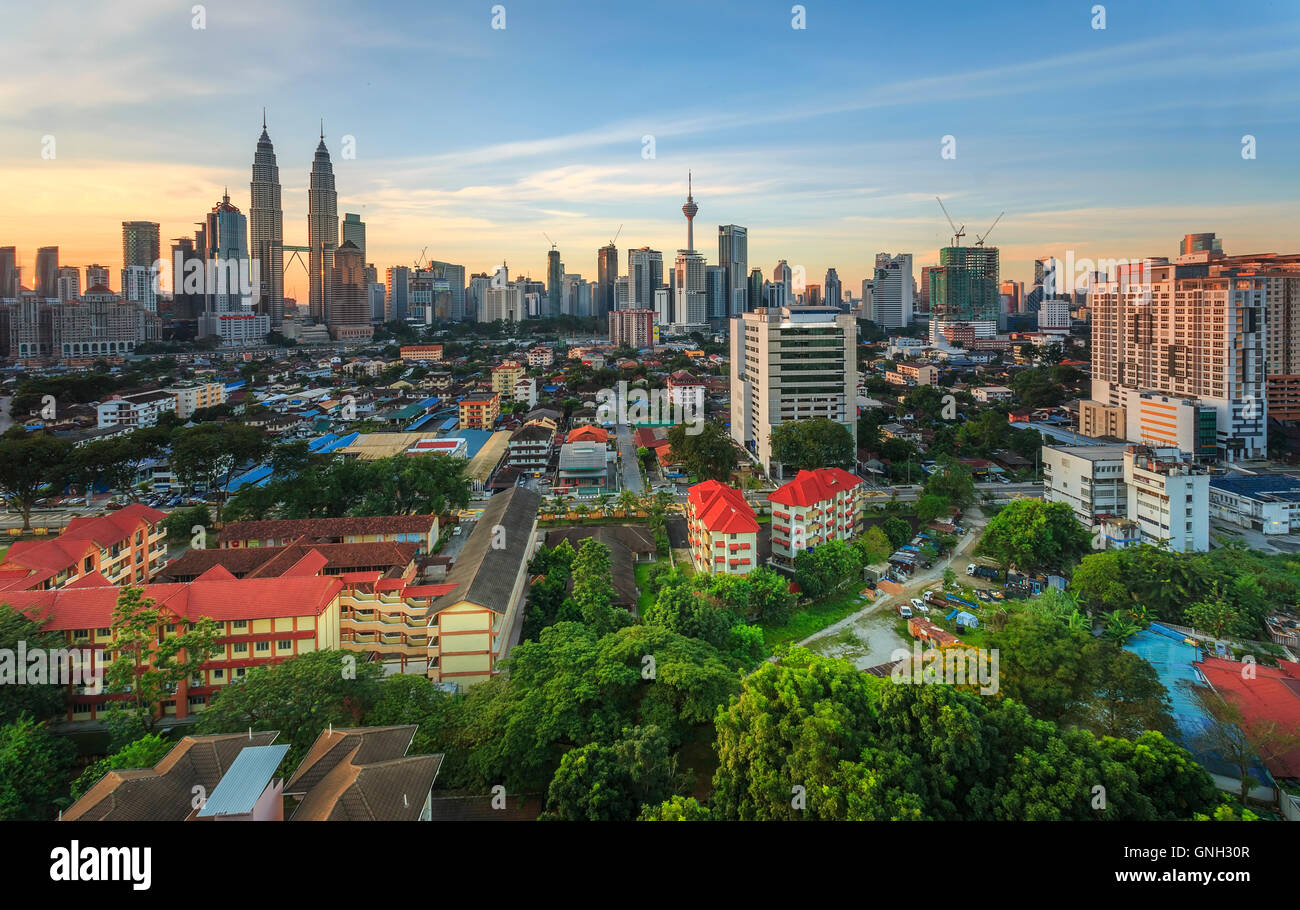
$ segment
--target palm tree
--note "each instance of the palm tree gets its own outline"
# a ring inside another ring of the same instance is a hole
[[[597,496],[596,501],[597,507],[603,515],[607,515],[613,498],[611,494],[607,492],[602,492]]]
[[[580,522],[589,514],[590,509],[585,503],[579,503],[573,510],[578,516]]]
[[[638,498],[634,492],[625,488],[618,495],[617,502],[619,507],[625,514],[629,514],[637,508],[638,502]]]
[[[551,511],[555,514],[559,515],[564,513],[566,509],[567,496],[557,492],[551,500]]]

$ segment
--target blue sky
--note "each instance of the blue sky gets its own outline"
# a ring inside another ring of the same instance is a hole
[[[187,233],[229,184],[234,203],[247,210],[249,170],[264,104],[282,175],[286,243],[305,243],[307,177],[321,115],[336,168],[340,211],[359,211],[368,226],[370,259],[377,265],[410,264],[420,251],[482,271],[505,258],[512,271],[543,275],[548,233],[557,241],[568,270],[595,277],[595,250],[623,224],[619,248],[648,245],[671,253],[684,244],[685,172],[695,173],[697,246],[716,259],[716,225],[734,222],[750,227],[750,261],[768,273],[780,257],[803,267],[813,283],[832,265],[855,291],[877,251],[913,252],[917,265],[932,261],[951,233],[933,196],[941,194],[970,241],[1006,210],[990,241],[1003,249],[1003,277],[1026,278],[1037,255],[1129,257],[1174,254],[1183,232],[1216,230],[1229,252],[1300,250],[1300,1],[1262,4],[1106,2],[1106,29],[1092,29],[1092,3],[871,4],[806,1],[806,29],[792,29],[791,3],[577,3],[504,0],[506,29],[492,29],[492,2],[362,4],[209,0],[204,29],[192,28],[191,1],[53,3],[8,11],[7,74],[0,92],[0,245],[17,244],[28,268],[38,245],[59,244],[64,264],[119,263],[121,220],[161,220],[165,238]],[[1258,157],[1242,160],[1242,136],[1255,136]],[[939,156],[944,135],[956,137],[956,159]],[[40,157],[44,135],[57,140],[55,159]],[[344,135],[355,136],[356,159],[340,155]],[[655,158],[642,157],[644,135],[655,136]]]

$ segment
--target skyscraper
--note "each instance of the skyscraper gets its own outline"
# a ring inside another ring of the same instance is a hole
[[[936,338],[943,323],[975,324],[977,337],[992,337],[996,332],[1000,303],[999,250],[995,247],[952,247],[940,248],[940,267],[930,275],[931,319],[931,339]]]
[[[654,292],[663,282],[663,258],[661,252],[646,247],[638,248],[628,252],[628,296],[627,307],[634,309],[654,309]]]
[[[614,284],[619,276],[618,250],[612,242],[598,250],[598,276],[593,303],[594,311],[593,315],[602,320],[615,308]]]
[[[268,315],[254,312],[254,289],[245,283],[251,278],[247,271],[249,261],[247,219],[225,194],[207,216],[202,238],[209,267],[205,292],[206,308],[199,321],[198,336],[203,337],[216,336],[221,338],[223,344],[244,345],[262,341],[270,328]]]
[[[361,255],[363,263],[366,262],[366,227],[359,214],[345,213],[341,226],[341,236],[340,243],[351,241],[357,248]]]
[[[707,320],[706,264],[704,256],[692,250],[678,250],[676,262],[674,287],[675,291],[674,315],[677,326],[700,326],[705,324]]]
[[[432,259],[429,263],[429,268],[435,279],[444,280],[450,295],[450,303],[448,309],[448,319],[459,322],[466,319],[466,290],[465,269],[463,265],[453,264]]]
[[[730,316],[730,299],[727,271],[724,267],[705,265],[706,316],[710,323],[721,330]]]
[[[561,315],[561,301],[563,290],[564,269],[558,250],[553,248],[548,252],[547,271],[547,288],[548,310],[547,314],[551,317],[557,317]]]
[[[123,257],[123,269],[138,266],[153,268],[158,263],[160,254],[160,224],[146,221],[128,221],[122,223]]]
[[[38,248],[36,257],[34,289],[38,298],[57,298],[57,284],[59,251],[58,246]]]
[[[253,161],[249,218],[250,250],[252,257],[258,264],[259,291],[257,309],[268,316],[271,326],[279,326],[283,321],[283,220],[279,174],[273,146],[267,131],[264,111],[263,130],[258,140]]]
[[[764,279],[760,268],[755,267],[749,273],[746,297],[746,313],[765,305],[763,293]]]
[[[904,328],[913,322],[912,254],[900,254],[896,256],[881,253],[877,258],[877,264],[871,288],[871,319],[880,329],[891,329]]]
[[[387,295],[385,310],[387,320],[403,321],[407,318],[410,302],[410,268],[403,266],[388,267],[386,275]]]
[[[17,299],[18,278],[17,255],[15,246],[0,247],[0,299]]]
[[[828,268],[824,282],[824,297],[827,305],[842,308],[842,285],[835,268]],[[910,277],[910,265],[908,271]]]
[[[316,323],[328,323],[328,297],[333,271],[334,252],[338,245],[339,229],[335,181],[329,154],[323,139],[323,124],[321,138],[315,152],[309,180],[309,219],[308,228],[310,285],[309,294],[309,314]]]
[[[729,315],[734,316],[750,309],[752,296],[749,292],[749,280],[747,250],[747,228],[737,225],[731,224],[718,226],[718,261],[720,266],[726,270],[727,276],[729,305]]]
[[[772,280],[775,284],[783,286],[781,305],[787,305],[794,302],[792,283],[792,271],[786,261],[782,258],[774,269]]]
[[[353,340],[370,338],[373,334],[369,296],[369,289],[365,274],[365,265],[360,249],[350,240],[345,240],[334,252],[327,303],[327,322],[330,334],[336,340]]]
[[[691,190],[691,175],[688,170],[688,196],[686,201],[682,207],[682,211],[687,220],[688,230],[688,241],[686,249],[691,252],[694,252],[693,235],[693,219],[698,211],[698,205],[694,202]]]

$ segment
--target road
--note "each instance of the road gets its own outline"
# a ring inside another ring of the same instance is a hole
[[[988,519],[975,506],[966,512],[968,524],[967,531],[947,560],[938,563],[930,569],[915,574],[904,586],[902,593],[897,595],[884,594],[853,614],[810,636],[797,644],[820,654],[849,660],[860,670],[890,662],[892,652],[898,648],[910,648],[911,643],[900,638],[894,630],[895,606],[920,595],[923,590],[943,578],[945,570],[951,567],[961,576],[964,572],[964,567],[981,536]]]
[[[1041,498],[1043,494],[1043,486],[1041,482],[1022,482],[1016,483],[982,482],[974,484],[978,493],[992,493],[994,499],[1009,499],[1015,494],[1032,498]],[[892,499],[902,502],[915,502],[922,494],[922,487],[918,485],[891,487],[872,487],[867,490],[868,505]]]
[[[637,450],[634,442],[632,428],[625,424],[621,424],[616,427],[616,438],[622,466],[622,487],[639,495],[645,490],[637,458]]]

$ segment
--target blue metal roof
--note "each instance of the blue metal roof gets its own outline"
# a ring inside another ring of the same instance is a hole
[[[289,744],[245,747],[234,760],[198,813],[199,818],[247,814],[251,812],[264,791],[275,775],[277,769],[289,749]]]
[[[234,493],[244,486],[249,484],[260,485],[272,475],[272,468],[268,465],[262,465],[248,471],[232,480],[228,488],[230,493]]]
[[[1246,496],[1271,495],[1278,498],[1292,500],[1300,498],[1300,478],[1288,475],[1249,475],[1245,476],[1234,476],[1212,477],[1210,483],[1211,487]]]

